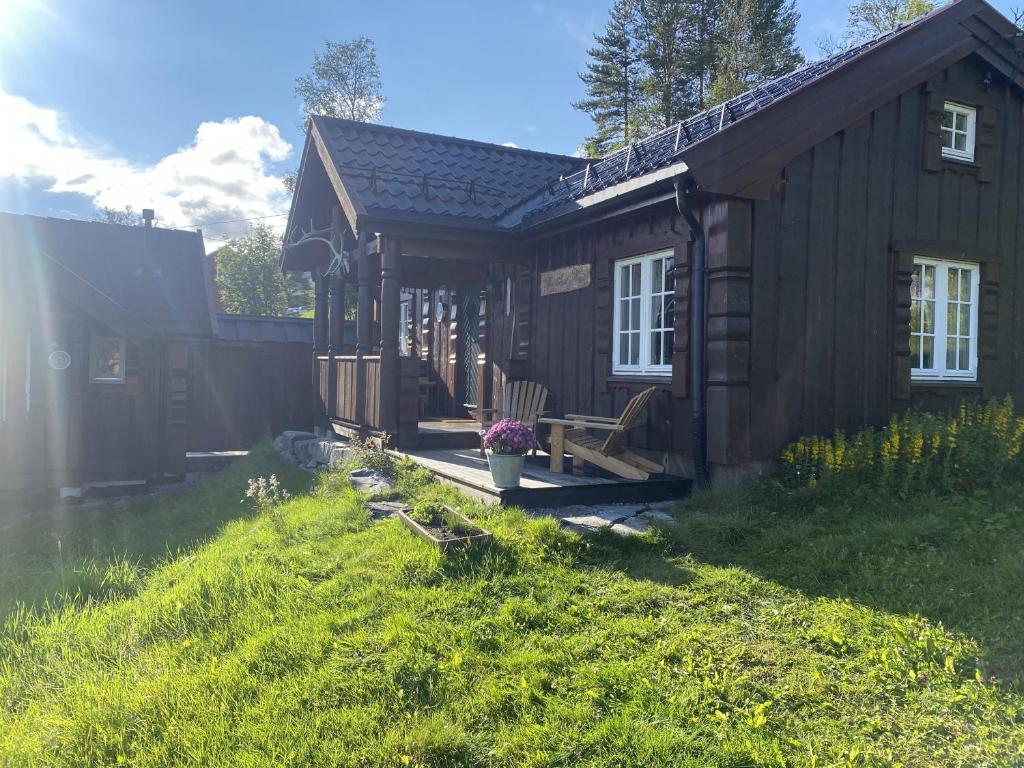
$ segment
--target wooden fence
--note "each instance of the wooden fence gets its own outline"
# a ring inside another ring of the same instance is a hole
[[[268,343],[230,342],[219,340],[212,344],[194,348],[193,376],[190,402],[188,451],[246,450],[260,440],[277,434],[287,429],[309,430],[313,427],[311,369],[312,345],[303,343]]]

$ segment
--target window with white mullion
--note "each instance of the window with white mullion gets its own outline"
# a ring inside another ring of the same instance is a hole
[[[671,365],[673,339],[674,311],[674,286],[671,257],[664,257],[651,260],[650,267],[651,290],[650,295],[650,353],[648,357],[650,367],[657,368]]]
[[[912,377],[916,379],[950,379],[975,380],[977,372],[978,307],[980,272],[978,265],[974,264],[917,258],[911,288],[911,341]]]
[[[640,370],[641,331],[640,326],[643,298],[643,277],[642,262],[635,261],[618,266],[617,281],[618,310],[617,331],[617,352],[615,358],[620,369]]]
[[[936,303],[935,286],[935,265],[918,263],[915,268],[911,289],[912,300],[911,307],[911,353],[914,369],[932,369],[934,365],[935,343],[935,307]]]
[[[952,102],[945,102],[941,126],[942,152],[944,157],[957,160],[973,161],[976,129],[977,109]]]
[[[671,373],[671,360],[673,344],[674,306],[674,288],[671,252],[666,251],[618,261],[615,266],[615,283],[613,372],[625,374],[644,374],[667,375]]]
[[[972,315],[974,288],[973,283],[974,271],[968,268],[947,267],[946,355],[946,371],[963,373],[971,371],[973,352],[971,348],[973,333]]]

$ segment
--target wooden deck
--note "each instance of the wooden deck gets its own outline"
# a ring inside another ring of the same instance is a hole
[[[467,419],[429,419],[418,422],[417,447],[421,449],[466,449],[479,448],[480,443],[479,422]]]
[[[527,457],[520,488],[499,490],[492,483],[487,461],[476,448],[439,449],[435,448],[419,448],[401,452],[442,479],[455,485],[468,494],[488,502],[532,508],[565,506],[577,504],[605,503],[653,502],[683,497],[689,493],[692,481],[682,477],[666,475],[653,476],[647,481],[625,480],[588,466],[584,474],[572,474],[570,461],[566,461],[566,472],[554,473],[549,470],[549,455],[540,451],[536,457]]]

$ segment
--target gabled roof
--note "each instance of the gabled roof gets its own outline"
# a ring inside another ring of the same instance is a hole
[[[64,301],[81,302],[87,311],[92,309],[101,321],[135,325],[144,330],[143,336],[154,334],[182,337],[209,337],[214,326],[202,236],[198,233],[137,226],[129,226],[0,213],[0,250],[12,263],[43,277],[47,289]]]
[[[551,179],[576,170],[584,163],[582,159],[348,120],[316,116],[311,121],[311,135],[322,160],[325,155],[344,188],[349,216],[398,221],[439,223],[467,228],[494,229],[494,220],[511,205],[530,194]]]
[[[935,51],[951,50],[954,60],[974,51],[1000,64],[1005,75],[1018,74],[1017,85],[1022,85],[1019,59],[1013,54],[1009,36],[1016,32],[1012,24],[981,0],[955,0],[948,4],[866,42],[766,82],[722,104],[716,105],[601,159],[578,172],[548,184],[504,213],[498,223],[504,227],[526,228],[581,208],[580,200],[650,174],[677,164],[679,172],[690,170],[704,187],[732,195],[744,190],[732,188],[717,188],[715,174],[721,167],[714,149],[706,148],[710,141],[734,126],[776,106],[780,107],[812,85],[825,85],[831,76],[864,61],[873,53],[888,47],[897,52],[900,39],[908,39],[932,24],[941,25],[951,33],[942,38],[936,28],[935,44],[930,51],[926,45],[909,52],[914,64],[942,68],[944,60]],[[868,80],[861,89],[845,94],[844,105],[866,112],[872,102],[865,98],[873,92],[879,95],[872,101],[884,100],[891,91],[902,92],[906,83],[921,76],[921,71],[908,66],[888,72],[888,81]],[[821,103],[818,115],[810,116],[818,126],[809,126],[802,120],[789,123],[788,136],[812,144],[806,139],[821,133],[832,135],[835,124],[849,119],[849,112]],[[759,144],[756,135],[747,151],[767,153],[772,149],[767,136]],[[984,16],[988,24],[971,26],[972,13]],[[690,151],[701,145],[711,163]],[[974,36],[967,46],[957,43]],[[1002,46],[992,45],[1002,37]],[[894,58],[892,67],[901,66]]]
[[[983,0],[956,0],[867,42],[767,82],[594,162],[415,132],[319,117],[314,118],[303,162],[305,168],[313,144],[352,224],[360,217],[499,233],[528,232],[595,205],[617,205],[627,196],[669,195],[673,178],[687,172],[708,193],[762,198],[784,165],[796,155],[967,56],[978,55],[1008,81],[1024,89],[1019,30]]]

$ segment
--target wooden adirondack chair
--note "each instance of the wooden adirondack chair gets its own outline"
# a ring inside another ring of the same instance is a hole
[[[618,418],[614,418],[568,414],[564,419],[542,418],[540,422],[551,426],[551,446],[550,471],[557,473],[563,472],[563,452],[572,455],[574,472],[581,470],[584,462],[588,461],[624,478],[638,480],[647,480],[651,474],[664,472],[663,466],[630,452],[622,446],[626,433],[638,423],[657,388],[651,387],[632,398]],[[594,437],[587,432],[592,429],[609,432],[605,439]]]
[[[538,420],[547,412],[543,410],[548,397],[548,390],[540,384],[532,381],[508,381],[504,387],[502,407],[495,409],[476,409],[473,414],[481,423],[481,454],[485,454],[482,443],[483,436],[492,425],[503,418],[515,419],[523,423],[536,435]]]

